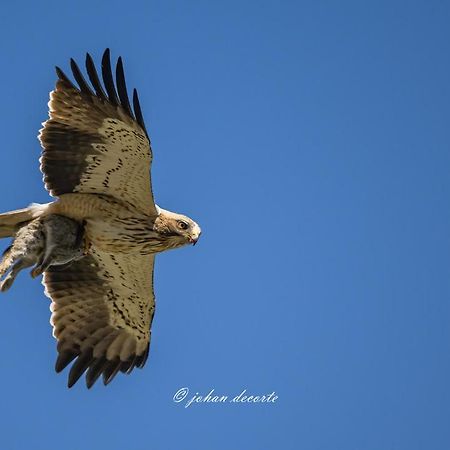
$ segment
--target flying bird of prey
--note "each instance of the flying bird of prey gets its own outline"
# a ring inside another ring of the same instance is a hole
[[[142,368],[148,356],[155,303],[153,287],[153,272],[155,253],[196,243],[201,233],[200,227],[189,217],[160,208],[154,203],[150,174],[152,151],[136,91],[133,91],[131,106],[126,87],[122,59],[118,58],[114,79],[108,48],[104,53],[101,65],[101,80],[90,55],[85,56],[88,82],[73,59],[70,66],[77,86],[57,67],[56,88],[50,94],[49,117],[38,134],[42,149],[40,165],[46,189],[55,200],[44,205],[33,204],[28,208],[0,214],[0,237],[14,237],[13,245],[5,252],[2,271],[13,268],[2,286],[6,291],[20,269],[36,263],[32,276],[42,273],[45,292],[51,300],[53,334],[57,340],[58,356],[55,369],[60,372],[72,362],[68,383],[69,388],[85,373],[89,389],[101,375],[106,386],[118,372],[129,373],[136,367]]]

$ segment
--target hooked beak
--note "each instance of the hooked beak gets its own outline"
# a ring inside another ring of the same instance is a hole
[[[192,234],[189,238],[189,242],[194,246],[197,243],[201,233],[201,231],[197,232],[199,233]]]
[[[198,225],[194,223],[195,226],[194,226],[192,231],[189,237],[189,241],[192,245],[196,245],[201,234],[201,230],[199,226]]]

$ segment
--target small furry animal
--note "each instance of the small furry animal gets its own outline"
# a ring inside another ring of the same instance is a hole
[[[0,291],[5,292],[11,287],[20,270],[34,266],[30,275],[34,278],[41,274],[51,266],[63,265],[81,258],[85,255],[85,248],[83,238],[83,226],[77,222],[64,216],[54,214],[35,219],[27,223],[21,225],[16,234],[11,245],[7,248],[0,263],[0,279],[4,277],[0,285]]]

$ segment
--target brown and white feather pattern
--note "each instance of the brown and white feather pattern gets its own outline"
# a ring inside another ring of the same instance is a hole
[[[59,356],[56,365],[57,372],[63,370],[73,359],[77,358],[73,365],[69,374],[69,386],[73,385],[87,369],[86,381],[89,388],[102,373],[104,381],[107,385],[119,370],[129,373],[135,366],[142,367],[148,354],[150,339],[150,330],[155,308],[155,301],[153,291],[153,271],[154,255],[141,255],[109,254],[92,248],[91,254],[81,260],[62,267],[53,267],[44,274],[43,282],[46,294],[52,299],[52,313],[51,322],[54,328],[53,333],[58,342]]]
[[[114,85],[109,58],[109,52],[105,52],[102,63],[104,83],[109,96],[104,93],[94,66],[89,64],[90,59],[89,54],[86,63],[91,81],[100,96],[95,94],[85,81],[80,79],[81,73],[72,60],[72,69],[80,85],[80,90],[72,84],[60,69],[56,70],[59,76],[55,90],[50,93],[49,117],[40,133],[39,137],[43,150],[40,160],[46,188],[53,197],[71,193],[104,194],[143,212],[153,216],[157,215],[151,188],[150,169],[152,157],[150,142],[143,123],[136,91],[134,95],[135,115],[130,109],[120,59],[117,68],[117,84],[119,92],[118,97]]]
[[[55,90],[50,93],[49,117],[39,135],[43,149],[40,161],[46,189],[68,206],[67,217],[86,220],[86,231],[93,244],[89,256],[62,267],[51,267],[43,276],[47,295],[52,299],[52,322],[59,352],[56,368],[59,372],[75,359],[69,374],[69,386],[73,385],[87,369],[86,381],[89,388],[101,374],[105,383],[109,383],[118,371],[129,372],[136,366],[142,367],[148,354],[151,322],[154,314],[153,273],[154,255],[149,252],[145,255],[129,247],[131,243],[119,236],[128,230],[121,225],[117,228],[113,224],[122,218],[123,211],[134,211],[133,215],[141,219],[138,228],[145,232],[157,214],[151,189],[150,169],[152,158],[151,146],[145,127],[136,91],[133,92],[133,110],[128,99],[121,58],[117,62],[115,86],[108,49],[102,59],[102,85],[90,55],[86,59],[86,67],[91,86],[87,83],[75,62],[71,60],[72,73],[79,87],[74,85],[62,71],[57,68],[58,79]],[[104,198],[105,218],[98,211],[92,216],[83,216],[92,202],[101,203]],[[137,231],[129,229],[130,235]]]

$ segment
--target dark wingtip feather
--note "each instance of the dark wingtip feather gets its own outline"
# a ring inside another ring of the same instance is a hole
[[[73,58],[70,58],[70,63],[73,75],[81,90],[81,92],[85,93],[89,95],[93,95],[93,93],[91,89],[84,78],[77,64],[76,63]]]
[[[108,362],[103,372],[103,381],[105,386],[106,386],[112,381],[119,371],[121,366],[121,361],[119,360],[114,360],[109,362]]]
[[[73,352],[67,351],[62,351],[58,356],[57,360],[55,364],[55,370],[58,374],[59,373],[67,367],[67,365],[75,359],[77,355],[78,354]]]
[[[125,374],[130,374],[134,367],[135,358],[133,358],[129,360],[121,363],[120,367],[120,371]]]
[[[148,139],[148,134],[145,125],[140,105],[137,91],[135,88],[133,91],[133,106],[135,114],[136,120],[140,126],[144,131]]]
[[[91,363],[93,358],[92,355],[92,350],[89,349],[80,355],[71,368],[69,374],[68,383],[68,387],[71,388],[79,379],[86,370]]]
[[[90,366],[86,375],[86,384],[88,389],[90,389],[95,383],[98,379],[102,373],[105,367],[106,360],[104,357],[97,360]]]
[[[86,54],[86,59],[85,63],[88,76],[94,88],[96,95],[101,99],[106,101],[107,97],[105,92],[100,81],[95,65],[94,61],[89,53]]]
[[[58,66],[55,66],[56,73],[59,79],[69,84],[73,89],[78,90],[76,87],[65,74]]]
[[[121,106],[128,115],[139,124],[148,139],[150,140],[146,129],[137,91],[133,89],[133,107],[131,107],[126,85],[122,57],[118,58],[116,66],[116,80],[114,80],[111,67],[110,52],[108,47],[103,54],[101,64],[101,74],[103,79],[103,83],[101,82],[93,60],[89,53],[86,54],[86,59],[85,63],[88,77],[92,85],[93,90],[84,77],[78,66],[72,58],[70,62],[74,77],[80,88],[79,90],[69,79],[59,67],[55,67],[59,79],[67,83],[74,89],[90,95],[96,95],[99,99],[109,102],[115,106]]]
[[[147,347],[145,351],[142,355],[138,356],[135,363],[136,367],[141,368],[143,368],[148,358],[149,354],[149,350],[150,346],[148,344]]]
[[[118,94],[120,99],[121,105],[134,120],[134,116],[130,106],[125,79],[124,71],[123,66],[122,59],[123,58],[119,57],[116,66],[116,78]]]
[[[114,84],[114,80],[113,78],[110,60],[110,52],[107,47],[103,55],[101,64],[103,81],[107,92],[109,101],[113,104],[117,106],[119,105],[119,101]]]

